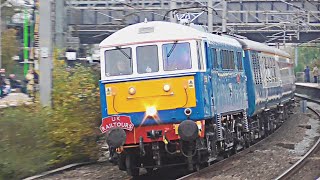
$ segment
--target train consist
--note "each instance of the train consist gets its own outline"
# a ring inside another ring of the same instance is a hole
[[[102,120],[100,130],[107,135],[107,142],[110,147],[115,149],[118,161],[118,165],[121,170],[126,170],[129,175],[135,176],[139,175],[139,168],[145,168],[149,171],[169,165],[186,164],[189,170],[194,170],[207,163],[235,152],[240,149],[250,145],[254,140],[268,135],[286,119],[293,103],[293,93],[295,89],[293,69],[289,54],[278,49],[256,42],[231,36],[210,34],[202,26],[190,24],[186,25],[155,21],[131,25],[116,32],[100,43],[101,70],[101,78],[100,85]]]

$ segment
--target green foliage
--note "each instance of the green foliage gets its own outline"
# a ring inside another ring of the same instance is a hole
[[[2,67],[4,67],[5,68],[7,72],[12,73],[14,69],[14,67],[16,63],[12,58],[14,56],[19,52],[19,46],[18,42],[16,38],[16,30],[12,29],[9,29],[3,32],[1,41],[2,45]]]
[[[54,106],[52,114],[49,121],[48,121],[50,129],[49,135],[53,143],[52,146],[55,147],[55,153],[56,159],[50,162],[56,164],[65,163],[71,161],[77,161],[84,158],[89,159],[95,159],[97,156],[97,151],[96,138],[98,133],[97,126],[101,116],[100,112],[99,93],[97,85],[98,79],[94,74],[94,72],[89,68],[79,65],[72,69],[68,69],[65,64],[60,61],[56,61],[53,75],[54,81],[53,92]]]
[[[320,65],[320,47],[319,45],[316,47],[299,47],[298,52],[299,55],[298,60],[298,64],[296,68],[295,67],[295,72],[303,72],[303,71],[307,65],[308,66],[311,68],[317,64]]]
[[[11,108],[0,110],[0,160],[0,179],[20,179],[34,173],[45,170],[47,167],[46,165],[52,157],[52,150],[48,146],[49,139],[47,133],[47,126],[44,120],[46,115],[36,107],[32,106],[24,107]]]
[[[50,168],[70,163],[97,159],[98,155],[98,148],[96,141],[99,133],[98,128],[101,119],[98,86],[98,78],[92,70],[88,67],[84,67],[79,65],[71,69],[67,69],[66,65],[60,61],[55,61],[53,75],[54,79],[53,84],[53,99],[54,105],[52,109],[39,107],[39,105],[10,108],[0,110],[0,179],[18,179],[35,174]]]

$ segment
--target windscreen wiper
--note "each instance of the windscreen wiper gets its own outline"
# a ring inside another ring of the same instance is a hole
[[[178,41],[175,41],[173,45],[167,55],[167,58],[170,57],[170,56],[175,48]]]
[[[115,49],[120,50],[120,52],[130,60],[131,60],[131,58],[127,53],[122,50],[123,49],[118,46],[115,47],[117,48]]]

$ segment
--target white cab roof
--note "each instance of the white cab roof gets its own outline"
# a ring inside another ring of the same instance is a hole
[[[132,25],[126,27],[114,33],[108,37],[100,43],[100,47],[103,48],[128,45],[135,44],[149,43],[156,42],[161,42],[179,40],[204,39],[212,41],[212,42],[221,43],[234,46],[241,48],[241,44],[236,40],[232,38],[211,34],[201,31],[191,27],[175,23],[160,21],[152,21],[150,22],[145,22]]]

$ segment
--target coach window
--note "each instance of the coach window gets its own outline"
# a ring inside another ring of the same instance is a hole
[[[191,57],[190,44],[188,43],[179,43],[175,42],[177,43],[164,44],[162,47],[163,53],[164,66],[164,70],[167,71],[180,70],[191,69],[192,65]]]
[[[217,54],[217,50],[213,48],[209,50],[211,50],[211,54],[212,58],[211,56],[213,64],[213,69],[218,69],[218,63]]]
[[[132,74],[132,52],[131,48],[120,48],[118,47],[115,49],[105,51],[105,62],[106,76],[111,76],[128,75]]]
[[[148,46],[141,46],[137,47],[137,69],[139,74],[155,72],[159,72],[158,49],[156,45],[150,45]]]

